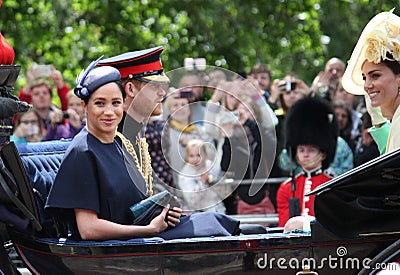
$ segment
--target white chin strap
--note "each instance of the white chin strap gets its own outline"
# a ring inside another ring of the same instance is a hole
[[[302,167],[306,167],[313,166],[317,163],[321,161],[323,158],[323,153],[321,152],[319,152],[314,158],[309,161],[305,162],[300,161],[296,155],[296,160]]]

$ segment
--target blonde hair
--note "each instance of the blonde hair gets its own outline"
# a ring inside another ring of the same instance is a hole
[[[186,149],[185,154],[185,161],[187,162],[188,157],[189,153],[189,150],[193,148],[200,148],[200,152],[204,154],[205,155],[203,155],[206,159],[208,155],[207,152],[205,145],[207,144],[202,140],[200,139],[191,139],[187,144],[185,148]]]
[[[31,91],[32,90],[37,87],[45,86],[48,90],[50,94],[51,97],[53,94],[52,86],[48,80],[41,78],[37,78],[39,79],[35,79],[30,87]]]

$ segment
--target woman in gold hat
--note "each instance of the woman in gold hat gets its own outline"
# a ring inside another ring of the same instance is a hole
[[[400,148],[400,37],[400,18],[391,11],[389,12],[384,12],[377,15],[369,22],[363,31],[349,61],[348,66],[342,79],[342,83],[345,90],[351,93],[365,96],[367,109],[371,116],[373,126],[370,131],[371,134],[377,143],[381,153],[386,153],[394,150]]]

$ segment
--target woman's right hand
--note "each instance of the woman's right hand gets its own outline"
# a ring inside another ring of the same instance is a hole
[[[162,232],[166,230],[168,226],[168,224],[166,221],[166,216],[168,212],[170,206],[168,205],[166,206],[165,206],[162,212],[156,217],[152,220],[148,226],[154,235]]]
[[[279,100],[280,94],[282,94],[283,93],[285,88],[284,84],[285,82],[279,79],[276,79],[272,82],[270,94],[271,92],[271,94],[268,100],[271,103],[276,104]]]
[[[382,115],[381,108],[379,107],[373,107],[371,101],[371,100],[368,94],[367,94],[363,97],[365,97],[366,108],[371,117],[371,119],[372,125],[378,127],[387,122],[387,119]]]

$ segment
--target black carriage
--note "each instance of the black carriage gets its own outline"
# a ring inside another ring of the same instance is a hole
[[[314,191],[316,197],[315,204],[317,220],[311,224],[311,234],[305,232],[295,233],[283,233],[282,228],[266,228],[265,232],[226,237],[210,237],[167,240],[158,237],[133,239],[125,241],[112,240],[103,242],[87,241],[74,241],[57,237],[56,226],[44,215],[43,208],[45,200],[69,141],[50,141],[52,142],[29,143],[16,147],[12,142],[3,143],[1,150],[0,181],[2,189],[2,206],[27,223],[15,224],[6,219],[8,237],[12,241],[8,245],[14,247],[23,263],[34,274],[79,273],[90,274],[115,274],[119,273],[150,274],[197,274],[252,273],[294,274],[309,269],[320,274],[355,274],[359,272],[371,273],[387,266],[398,259],[400,228],[397,214],[400,209],[398,202],[400,177],[397,172],[400,166],[400,151],[395,152],[379,157],[332,180]],[[7,268],[3,262],[3,269]]]

